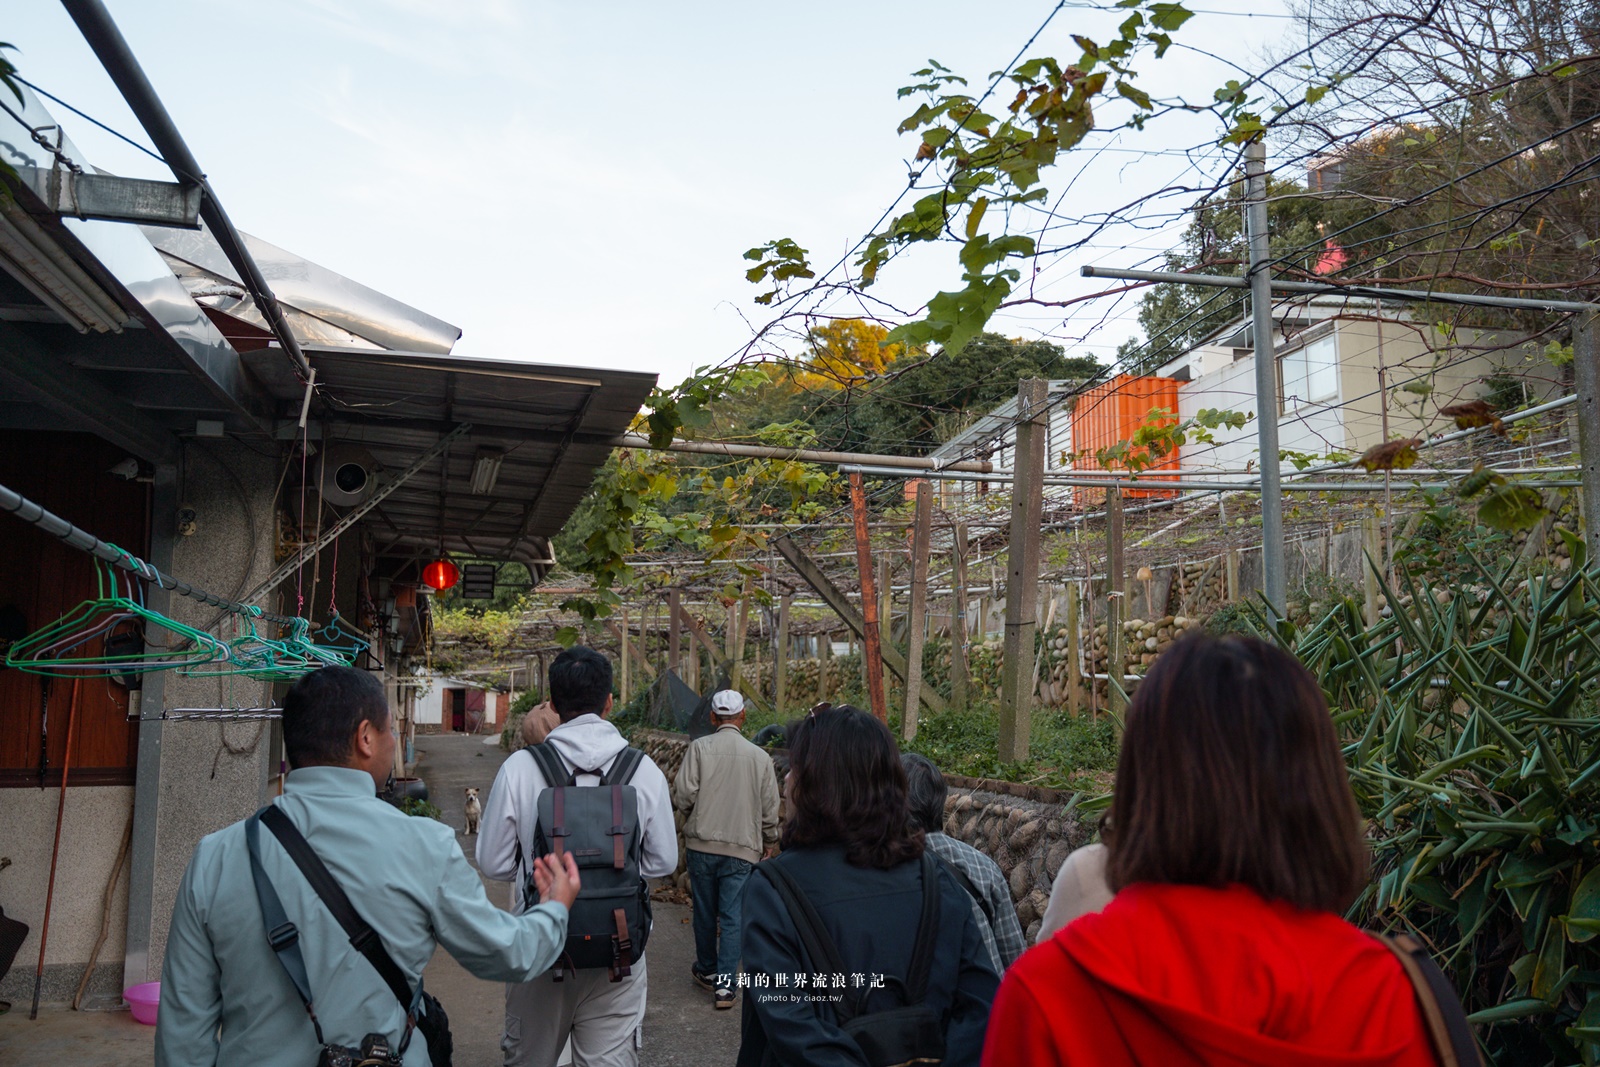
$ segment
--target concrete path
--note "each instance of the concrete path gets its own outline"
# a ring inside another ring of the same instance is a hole
[[[734,1064],[739,1042],[739,1009],[717,1011],[712,1005],[710,995],[692,984],[688,974],[695,955],[689,907],[658,902],[654,906],[654,925],[647,953],[651,970],[643,1037],[641,1067],[717,1067]],[[492,1067],[501,1063],[499,1041],[503,1019],[503,985],[475,979],[443,951],[436,953],[425,973],[427,987],[446,1005],[456,1038],[456,1067]],[[428,783],[431,801],[441,808],[441,820],[456,828],[464,853],[473,864],[474,839],[464,835],[464,787],[475,786],[485,798],[505,755],[496,744],[483,744],[485,738],[466,735],[430,735],[417,737],[418,765],[415,773]],[[491,899],[505,907],[510,903],[509,884],[483,879]]]

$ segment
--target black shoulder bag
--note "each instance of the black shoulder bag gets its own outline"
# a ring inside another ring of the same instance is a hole
[[[925,852],[921,860],[922,908],[906,980],[901,986],[902,1007],[882,1011],[863,1013],[868,989],[846,991],[833,1008],[840,1028],[856,1043],[872,1067],[905,1067],[909,1065],[938,1065],[945,1059],[945,1022],[926,1006],[925,1000],[940,918],[940,888],[934,859]],[[810,969],[833,974],[847,973],[841,957],[821,918],[790,873],[778,862],[769,861],[758,866],[777,890],[797,930]]]
[[[448,1018],[439,1000],[425,992],[420,981],[415,993],[371,926],[357,912],[347,896],[297,828],[279,808],[271,804],[247,820],[246,833],[256,891],[261,904],[270,944],[305,1004],[324,1052],[324,1062],[331,1062],[328,1050],[345,1051],[325,1044],[313,1005],[306,969],[298,945],[298,931],[287,918],[280,900],[260,864],[258,824],[264,823],[271,830],[349,938],[351,946],[370,962],[406,1012],[406,1032],[394,1057],[397,1063],[409,1044],[414,1028],[423,1035],[433,1067],[451,1067],[454,1046]]]

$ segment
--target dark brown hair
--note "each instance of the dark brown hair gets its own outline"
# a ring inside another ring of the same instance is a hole
[[[782,831],[782,848],[843,845],[847,862],[855,866],[888,869],[922,855],[925,835],[911,826],[907,798],[907,781],[896,744],[887,727],[872,715],[847,704],[813,713],[801,721],[790,735],[789,817]]]
[[[1359,815],[1324,698],[1315,680],[1294,657],[1256,638],[1197,636],[1182,638],[1163,653],[1140,684],[1128,712],[1106,838],[1109,882],[1114,891],[1140,881],[1219,887],[1237,882],[1302,908],[1341,911],[1357,894],[1366,874],[1367,857]]]

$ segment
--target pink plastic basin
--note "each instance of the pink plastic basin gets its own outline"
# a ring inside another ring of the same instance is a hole
[[[124,998],[128,1001],[134,1020],[143,1024],[156,1025],[160,993],[160,981],[135,985],[124,990]]]

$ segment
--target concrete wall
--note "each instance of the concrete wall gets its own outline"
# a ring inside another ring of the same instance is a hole
[[[71,787],[69,776],[41,997],[47,1001],[71,1000],[94,949],[105,911],[105,892],[113,872],[133,804],[133,787]],[[12,862],[0,875],[0,904],[7,917],[26,923],[31,930],[8,975],[0,983],[0,998],[21,1005],[31,1000],[49,881],[50,866],[60,789],[5,789],[3,796],[4,817],[0,819],[0,855]],[[108,932],[88,995],[120,995],[129,877],[125,862],[111,901]]]
[[[1345,450],[1358,453],[1385,439],[1383,431],[1384,410],[1387,405],[1390,438],[1430,434],[1454,429],[1452,421],[1437,415],[1438,407],[1475,399],[1485,391],[1481,381],[1521,362],[1521,353],[1515,350],[1481,353],[1446,347],[1447,339],[1430,328],[1406,323],[1344,320],[1337,323],[1341,373],[1340,392],[1345,405]],[[1497,343],[1494,335],[1462,331],[1462,342],[1481,347],[1492,347]],[[1424,398],[1400,388],[1411,382],[1431,383],[1434,392]],[[1385,389],[1379,389],[1379,364],[1384,368]]]
[[[274,724],[269,722],[171,722],[160,724],[159,774],[148,904],[148,953],[141,968],[137,959],[130,959],[130,978],[158,979],[173,905],[182,876],[199,838],[248,816],[267,800]],[[185,473],[177,488],[179,506],[196,510],[196,532],[174,540],[170,572],[202,588],[224,595],[242,593],[267,576],[272,567],[276,527],[272,506],[279,470],[274,460],[227,442],[192,443],[186,450]],[[163,680],[162,704],[165,708],[263,706],[274,703],[272,686],[239,677],[190,679],[170,671]],[[217,610],[192,599],[173,597],[169,610],[174,619],[204,627]],[[158,712],[148,702],[143,714],[148,718]],[[140,789],[147,794],[142,759]],[[140,830],[148,833],[150,822],[142,820]],[[265,607],[275,609],[278,604],[269,597]],[[130,929],[139,925],[130,915]]]

